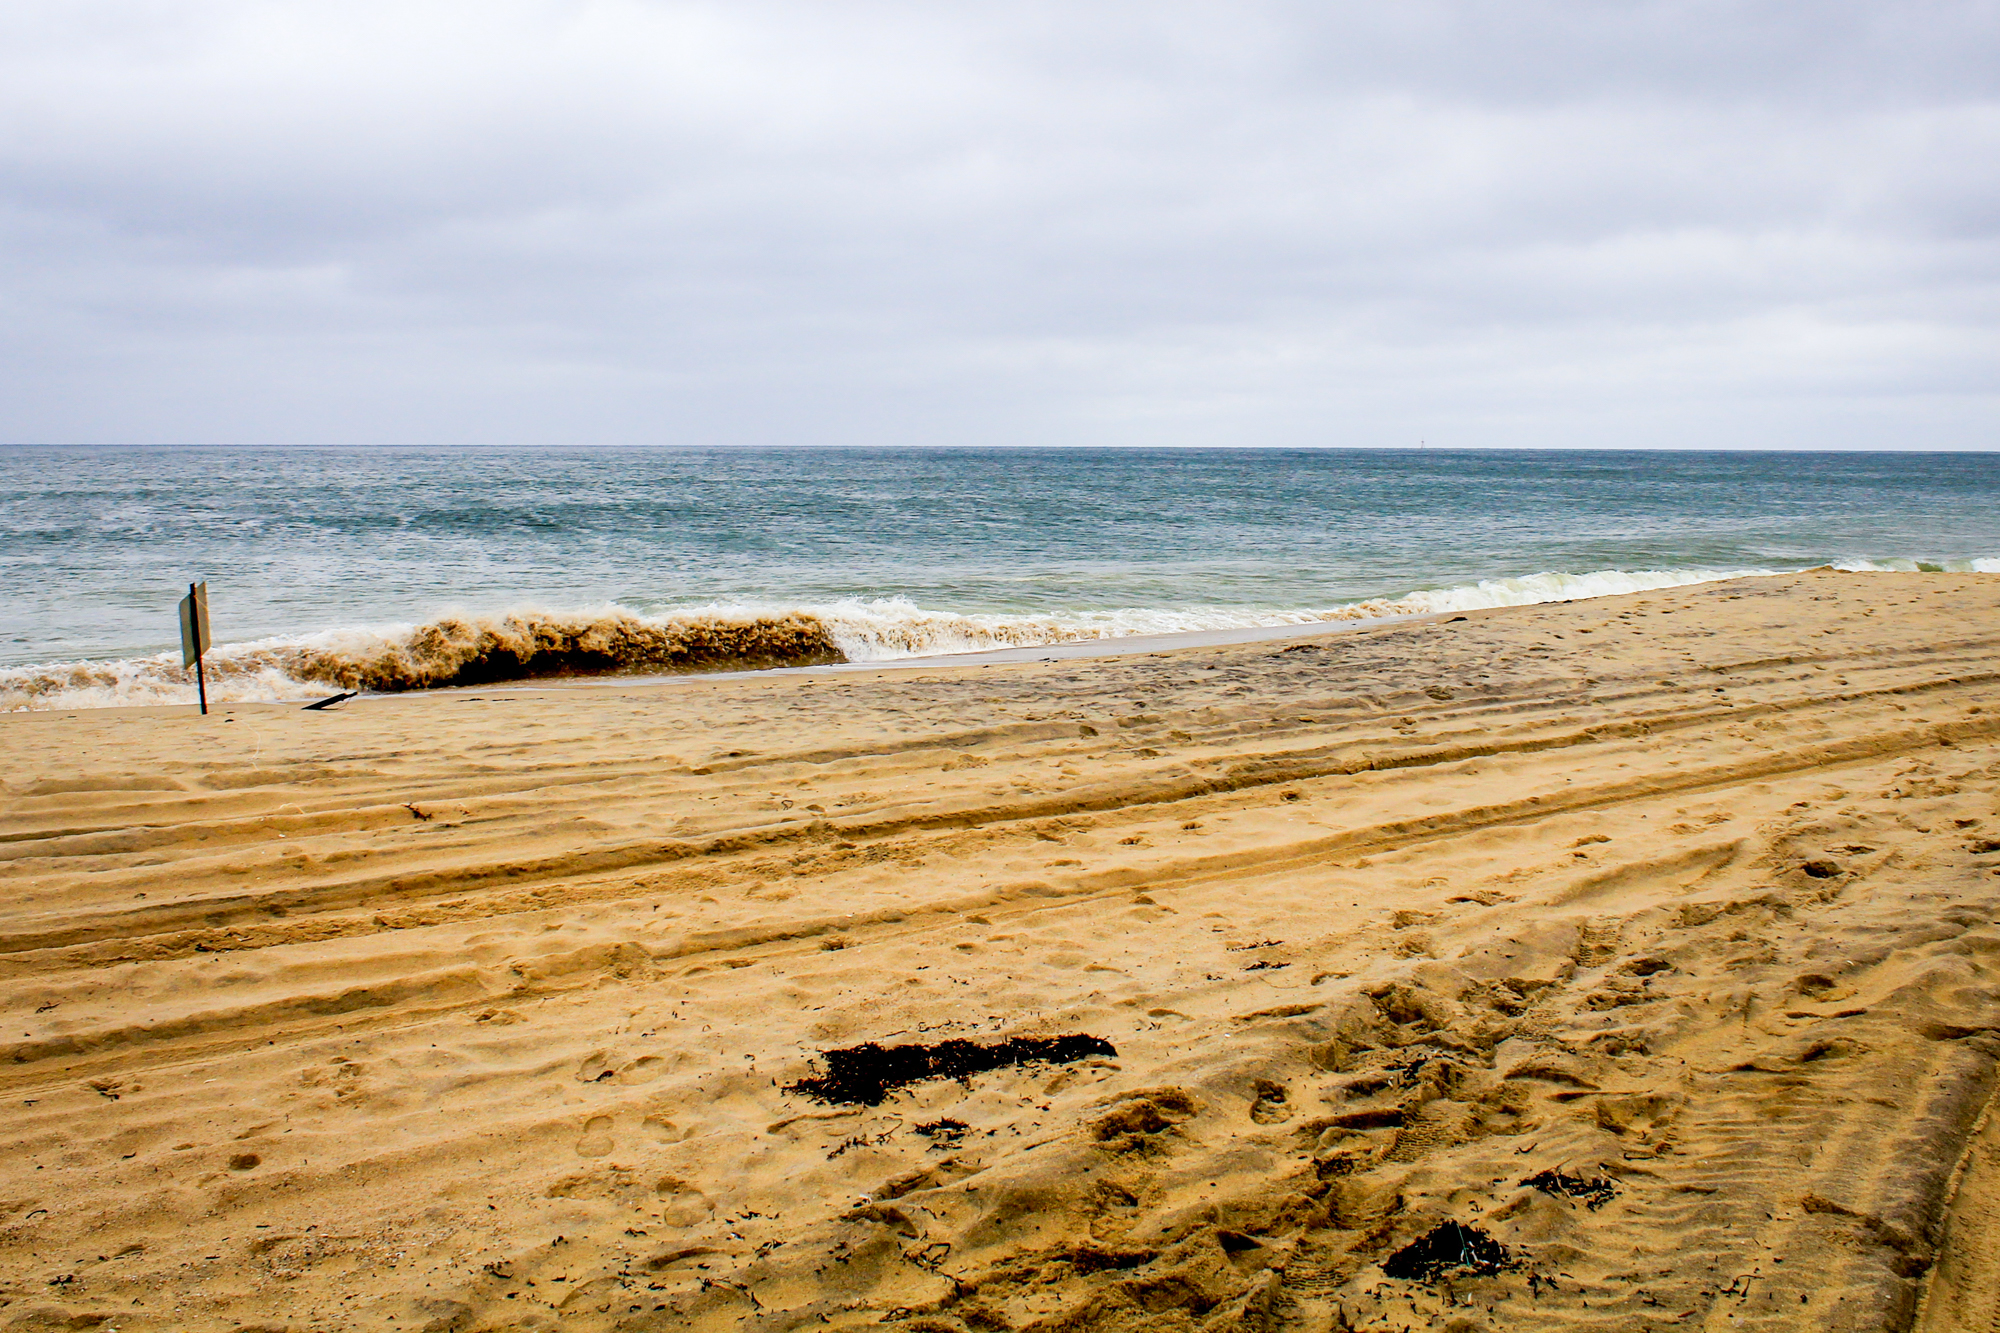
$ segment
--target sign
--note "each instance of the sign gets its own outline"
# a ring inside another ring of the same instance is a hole
[[[208,714],[202,656],[211,644],[206,585],[204,581],[189,585],[189,594],[179,603],[179,608],[184,667],[194,666],[197,678],[199,707],[202,715]]]
[[[179,604],[181,638],[184,668],[196,665],[211,643],[206,586],[205,582],[190,585],[189,593]]]

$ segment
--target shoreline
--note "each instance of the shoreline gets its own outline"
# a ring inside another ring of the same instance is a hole
[[[1489,1333],[1750,1318],[1767,1328],[1945,1330],[2000,1308],[1983,1217],[2000,1179],[1976,1148],[2000,1064],[2000,575],[1812,571],[1565,602],[1248,631],[1171,645],[1114,640],[827,668],[549,681],[376,695],[327,713],[288,703],[59,710],[0,715],[0,1015],[7,1154],[0,1156],[0,1276],[7,1316],[161,1330],[854,1328],[1091,1330],[1444,1325],[1473,1311]],[[1066,1037],[1075,1055],[914,1082],[869,1105],[826,1102],[799,1090],[854,1045]],[[1449,1222],[1503,1246],[1507,1264],[1438,1281],[1391,1275],[1393,1258]]]
[[[721,671],[695,670],[664,673],[611,673],[523,678],[482,685],[443,685],[411,690],[354,692],[351,703],[478,693],[529,693],[554,690],[669,685],[706,681],[756,680],[765,678],[1002,665],[1154,654],[1191,648],[1235,646],[1300,637],[1315,637],[1365,631],[1399,623],[1431,623],[1476,617],[1489,607],[1463,612],[1443,612],[1225,629],[1191,630],[1159,635],[1127,635],[1038,645],[868,661]],[[70,711],[116,711],[170,714],[196,707],[190,704],[85,705],[0,711],[0,718]],[[218,702],[217,709],[248,707],[297,708],[313,700],[303,697],[289,700],[251,700]]]
[[[345,629],[226,642],[210,654],[218,691],[224,695],[246,677],[259,679],[261,690],[303,703],[320,687],[386,694],[471,687],[443,677],[483,667],[486,656],[506,662],[522,654],[550,659],[533,670],[518,663],[487,688],[526,688],[567,682],[749,674],[830,666],[844,669],[965,659],[994,663],[1033,660],[1038,655],[1085,656],[1253,641],[1321,627],[1348,629],[1432,616],[1454,617],[1519,606],[1561,604],[1747,578],[1788,577],[1776,570],[1601,570],[1577,576],[1547,572],[1414,592],[1315,611],[1244,613],[1209,608],[1213,614],[1279,614],[1312,616],[1280,623],[1065,638],[979,649],[780,666],[716,668],[699,663],[721,657],[777,659],[848,653],[841,640],[873,632],[895,638],[907,625],[852,623],[842,604],[780,608],[701,609],[650,617],[614,606],[571,613],[529,608],[491,615],[453,613],[414,626]],[[0,669],[0,700],[39,700],[56,695],[188,689],[166,653],[24,664]],[[948,637],[1017,632],[1070,633],[1059,617],[915,611],[918,624]],[[369,688],[367,677],[384,669],[433,682],[399,689]],[[147,702],[20,703],[3,711],[39,711],[46,708],[148,706]],[[1904,571],[1870,564],[1866,572],[1947,572],[1929,564]],[[688,664],[669,670],[644,669],[663,660],[685,659]],[[1182,615],[1128,608],[1103,615]],[[1423,605],[1373,616],[1361,609]],[[604,668],[606,654],[628,663],[625,670]],[[565,657],[587,665],[584,670],[562,670]],[[1512,601],[1528,585],[1539,585],[1539,594]]]

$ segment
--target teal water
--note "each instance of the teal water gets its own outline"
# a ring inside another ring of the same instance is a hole
[[[1982,454],[1010,450],[534,451],[0,448],[1,704],[142,701],[178,697],[179,679],[151,661],[176,643],[174,603],[191,579],[208,579],[216,638],[223,646],[391,637],[448,614],[491,618],[532,609],[576,618],[624,612],[655,621],[804,612],[825,620],[846,656],[865,659],[1066,637],[1277,623],[1346,614],[1357,605],[1411,609],[1579,596],[1732,572],[1840,565],[2000,570],[2000,457]],[[242,681],[243,690],[283,691],[282,671]]]

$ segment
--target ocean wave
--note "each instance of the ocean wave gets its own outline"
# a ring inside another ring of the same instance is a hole
[[[1760,569],[1658,571],[1601,571],[1585,574],[1546,573],[1317,608],[1279,609],[1235,608],[1084,610],[1045,615],[955,614],[927,611],[902,598],[841,601],[811,608],[850,662],[869,662],[1126,637],[1365,620],[1574,600],[1776,572]]]
[[[747,669],[827,664],[846,660],[819,620],[805,614],[729,619],[691,615],[654,621],[620,610],[571,616],[524,612],[491,619],[450,618],[414,627],[337,631],[216,646],[203,660],[211,701],[280,701],[315,697],[333,689],[387,692],[568,677]],[[189,703],[195,698],[194,672],[181,666],[178,652],[135,658],[64,663],[0,670],[0,710]]]
[[[930,611],[903,598],[852,599],[802,606],[716,604],[647,617],[618,606],[583,612],[518,611],[491,618],[452,617],[420,625],[348,629],[217,646],[204,660],[212,702],[290,701],[317,698],[332,689],[387,692],[586,676],[659,674],[874,662],[1125,637],[1366,620],[1577,600],[1783,572],[1764,568],[1648,570],[1642,571],[1548,572],[1316,608],[1132,608],[1020,614]],[[0,711],[192,703],[196,684],[174,652],[148,656],[0,668]],[[1851,561],[1835,567],[1852,572],[1941,570],[2000,574],[2000,559],[1983,558],[1941,563]]]
[[[1837,562],[1831,567],[1844,572],[1888,572],[1911,573],[1919,572],[2000,573],[2000,558],[1975,558],[1934,562],[1905,560],[1890,560],[1884,561],[1854,560]]]

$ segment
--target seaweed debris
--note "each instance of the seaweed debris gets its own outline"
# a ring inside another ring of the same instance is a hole
[[[936,1150],[957,1146],[970,1127],[963,1121],[947,1117],[913,1126],[916,1133],[932,1140],[932,1148]]]
[[[1522,1186],[1534,1188],[1548,1194],[1580,1200],[1593,1212],[1614,1199],[1618,1191],[1616,1184],[1606,1176],[1586,1177],[1568,1174],[1558,1168],[1545,1170],[1520,1182]]]
[[[963,1078],[990,1070],[1036,1063],[1069,1063],[1095,1056],[1116,1056],[1116,1049],[1106,1040],[1085,1034],[1068,1034],[1051,1037],[1017,1037],[987,1046],[959,1038],[932,1044],[914,1044],[886,1047],[873,1043],[822,1052],[827,1072],[823,1076],[801,1079],[786,1088],[827,1103],[879,1105],[887,1094],[910,1083],[939,1078]]]
[[[1429,1282],[1451,1273],[1460,1272],[1485,1275],[1516,1267],[1520,1264],[1503,1245],[1478,1228],[1448,1220],[1396,1252],[1383,1265],[1383,1272],[1391,1278]]]

